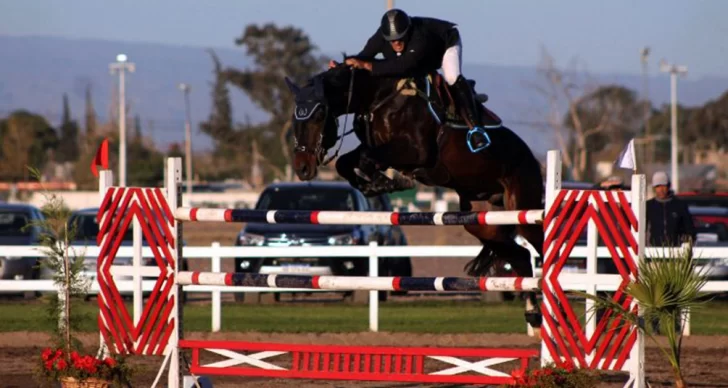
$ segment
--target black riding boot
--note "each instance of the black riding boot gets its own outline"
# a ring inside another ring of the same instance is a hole
[[[490,145],[490,139],[483,127],[473,90],[464,77],[461,74],[456,81],[452,88],[459,107],[464,110],[468,120],[474,125],[467,134],[467,143],[470,149],[474,153],[486,148]]]

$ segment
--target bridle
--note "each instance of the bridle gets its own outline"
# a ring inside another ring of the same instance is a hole
[[[324,127],[329,117],[329,108],[327,103],[316,102],[307,100],[301,102],[316,103],[310,110],[307,108],[299,108],[298,103],[295,109],[294,116],[295,120],[300,121],[307,121],[316,111],[320,105],[323,105],[324,113]],[[308,152],[316,154],[318,159],[320,159],[321,149],[324,134],[325,130],[322,130],[319,135],[315,147],[309,150],[308,146],[300,144],[294,130],[293,142],[294,146],[294,152]],[[338,133],[338,120],[336,123]]]
[[[324,112],[324,127],[321,131],[314,147],[310,149],[304,145],[300,145],[294,130],[293,143],[294,141],[294,152],[306,152],[311,153],[316,156],[318,166],[325,166],[337,157],[343,144],[343,138],[352,133],[354,128],[339,135],[339,121],[334,117],[330,117],[329,105],[324,98],[324,102],[310,100],[298,101],[294,111],[294,118],[298,121],[308,121],[315,111],[323,104]],[[335,140],[340,143],[335,153],[330,157],[325,157],[325,153],[322,149],[322,145],[326,124],[329,119],[333,119],[336,126],[337,139]],[[351,75],[347,95],[347,105],[344,113],[346,116],[343,128],[346,128],[353,92],[355,70],[351,67]],[[311,108],[299,108],[298,102],[303,102],[311,104],[316,104]]]

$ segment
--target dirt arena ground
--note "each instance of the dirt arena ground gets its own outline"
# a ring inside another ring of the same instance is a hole
[[[189,339],[218,339],[248,341],[273,341],[318,344],[347,344],[397,346],[455,346],[530,348],[539,348],[537,341],[524,335],[483,334],[429,335],[401,333],[383,333],[311,334],[293,334],[277,335],[254,333],[188,333]],[[728,387],[728,336],[691,336],[684,341],[683,368],[690,387]],[[33,378],[34,360],[48,342],[49,337],[42,333],[17,332],[0,334],[0,388],[38,387]],[[213,377],[214,387],[256,387],[273,388],[294,386],[298,388],[309,387],[365,387],[369,388],[400,387],[415,387],[419,384],[360,382],[335,382],[276,380],[257,378],[223,377]],[[647,350],[646,369],[652,387],[669,387],[671,375],[663,356],[657,348],[649,344]],[[133,382],[133,387],[150,387],[163,360],[159,358],[137,358],[131,364],[138,370]],[[621,387],[624,383],[625,374],[605,376],[600,387]],[[83,336],[84,342],[93,345],[98,343],[98,337],[89,333]],[[163,381],[160,387],[165,386]]]
[[[512,347],[539,348],[538,341],[525,335],[477,334],[431,335],[399,333],[296,334],[225,333],[185,333],[188,339],[216,339],[289,342],[319,344],[345,344],[370,345]],[[685,339],[682,361],[686,379],[691,387],[728,387],[728,335],[722,336],[692,336]],[[13,333],[0,333],[0,388],[37,386],[33,379],[35,360],[42,348],[48,345],[48,334],[33,332],[17,332]],[[216,378],[212,379],[216,387],[357,387],[415,387],[419,384],[363,383],[341,382],[288,381],[253,378]],[[436,228],[408,227],[405,231],[411,245],[471,245],[477,242],[459,227]],[[189,246],[207,245],[216,240],[223,245],[231,245],[241,224],[216,224],[214,228],[204,224],[187,224],[185,231],[185,240]],[[462,268],[468,259],[449,259],[413,258],[414,276],[463,276]],[[648,343],[646,366],[648,376],[653,387],[671,387],[671,374],[659,349]],[[133,359],[133,365],[139,370],[132,386],[139,387],[151,386],[161,362],[161,358]],[[622,387],[624,375],[605,377],[603,387]],[[192,261],[191,270],[209,270],[209,263],[202,261]],[[92,346],[98,343],[98,336],[91,334],[83,335],[84,342]],[[223,271],[232,271],[232,260],[225,260],[223,264]]]

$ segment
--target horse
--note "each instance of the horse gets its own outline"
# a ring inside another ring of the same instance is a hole
[[[368,71],[340,65],[315,75],[302,87],[285,77],[285,81],[294,96],[295,104],[293,115],[293,168],[300,181],[315,179],[319,167],[327,163],[327,154],[345,134],[338,134],[338,118],[343,115],[354,114],[354,131],[361,144],[355,149],[337,159],[336,168],[338,174],[367,195],[406,189],[414,186],[415,180],[425,185],[451,189],[458,194],[460,211],[520,210],[544,208],[544,183],[540,163],[529,147],[518,135],[501,123],[499,118],[482,104],[477,105],[490,128],[488,132],[492,145],[481,151],[473,153],[466,144],[467,126],[458,117],[460,112],[438,72],[410,78],[375,77]],[[542,225],[465,225],[465,230],[480,241],[483,247],[477,256],[467,263],[464,269],[469,276],[502,276],[503,263],[509,264],[512,270],[504,276],[533,277],[530,252],[515,241],[516,233],[527,240],[543,258],[544,231]],[[525,320],[535,328],[541,327],[541,316],[534,292],[525,292],[526,306]],[[390,179],[382,172],[390,168],[397,172],[396,179]]]

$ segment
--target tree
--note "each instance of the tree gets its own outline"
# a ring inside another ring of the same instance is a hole
[[[597,86],[579,78],[578,71],[567,71],[556,68],[552,57],[544,50],[540,71],[546,82],[544,86],[535,86],[548,99],[548,126],[552,129],[557,142],[562,152],[564,164],[573,179],[584,180],[591,178],[591,154],[606,151],[616,154],[639,129],[643,119],[644,102],[639,102],[634,91],[618,85],[605,85]]]
[[[726,92],[717,99],[709,101],[702,106],[690,107],[677,105],[677,121],[680,156],[683,163],[694,163],[699,162],[697,155],[705,151],[715,152],[723,154],[728,146],[728,92]],[[657,161],[666,162],[670,160],[671,154],[671,123],[672,113],[670,104],[665,104],[658,110],[654,110],[649,122],[659,139],[656,144],[655,155]]]
[[[681,131],[681,141],[690,145],[694,152],[705,151],[724,151],[728,145],[728,92],[725,92],[720,98],[714,101],[710,101],[700,108],[694,109],[688,117],[687,124]]]
[[[208,134],[214,141],[216,151],[223,153],[234,137],[234,132],[232,120],[232,111],[227,80],[224,75],[222,65],[218,57],[212,50],[208,50],[213,61],[214,67],[213,71],[215,79],[212,90],[212,107],[211,112],[207,121],[200,124],[200,128],[202,132]]]
[[[77,122],[71,119],[70,107],[69,107],[67,94],[63,94],[63,114],[60,129],[60,140],[58,148],[57,157],[57,162],[72,162],[78,160],[79,152],[79,140],[78,138],[79,130]]]
[[[137,141],[141,142],[143,138],[142,133],[142,129],[140,116],[139,115],[135,115],[133,124],[134,136],[134,141]]]
[[[280,27],[270,23],[261,26],[255,25],[247,26],[242,36],[236,39],[236,44],[245,47],[247,55],[253,58],[255,65],[252,69],[239,70],[228,67],[224,73],[227,80],[244,91],[258,107],[271,114],[269,122],[245,130],[254,129],[262,155],[266,156],[274,171],[282,171],[285,166],[291,164],[291,113],[296,106],[283,78],[287,76],[298,83],[303,83],[315,73],[322,70],[328,58],[316,54],[317,48],[303,31],[292,26]]]
[[[27,180],[27,167],[30,166],[42,171],[48,159],[48,152],[55,149],[58,145],[58,137],[56,131],[43,116],[20,110],[12,113],[5,119],[0,120],[0,180]]]
[[[108,137],[109,143],[109,168],[113,170],[117,175],[118,157],[118,137],[119,135],[117,127],[111,122],[99,124],[95,129],[95,133],[87,135],[85,141],[88,146],[83,149],[73,171],[73,178],[79,189],[84,190],[93,190],[98,188],[98,178],[93,175],[90,169],[91,164],[94,160],[97,151],[100,146],[103,139]]]
[[[213,72],[215,81],[212,86],[212,108],[207,121],[200,123],[200,130],[212,138],[214,145],[213,161],[214,169],[208,169],[208,173],[214,171],[212,175],[205,174],[212,178],[224,178],[239,175],[235,173],[234,166],[242,164],[245,157],[245,152],[240,150],[240,144],[245,144],[239,141],[240,135],[233,127],[232,118],[232,111],[228,87],[222,64],[213,50],[208,50],[214,65]],[[196,173],[201,174],[206,168],[198,162]]]
[[[637,93],[619,85],[604,85],[576,100],[573,107],[564,115],[564,126],[570,129],[575,136],[570,137],[569,151],[577,165],[580,176],[587,179],[591,178],[592,156],[597,153],[606,153],[609,158],[615,157],[630,139],[636,136],[643,119],[643,105],[637,101]]]
[[[667,104],[654,111],[650,118],[650,126],[655,137],[656,137],[654,150],[655,154],[653,159],[657,162],[666,162],[670,160],[671,156],[671,106]],[[687,128],[694,109],[678,105],[677,108],[678,123],[678,128]],[[684,144],[686,133],[684,130],[678,132],[680,142]]]
[[[157,186],[163,181],[164,177],[163,169],[164,163],[164,155],[155,149],[151,141],[143,137],[140,121],[138,115],[134,122],[135,129],[134,136],[129,144],[128,151],[128,164],[130,185],[139,186]]]
[[[167,151],[166,156],[167,158],[184,157],[184,152],[181,145],[179,143],[175,142],[171,144],[170,144]]]
[[[86,85],[85,94],[85,120],[86,138],[91,139],[95,136],[96,130],[96,114],[95,109],[93,103],[91,92],[91,85],[90,83]]]
[[[164,177],[163,169],[164,163],[164,156],[154,148],[146,146],[142,141],[134,141],[129,144],[128,153],[128,163],[130,185],[137,186],[158,186],[163,181]]]

